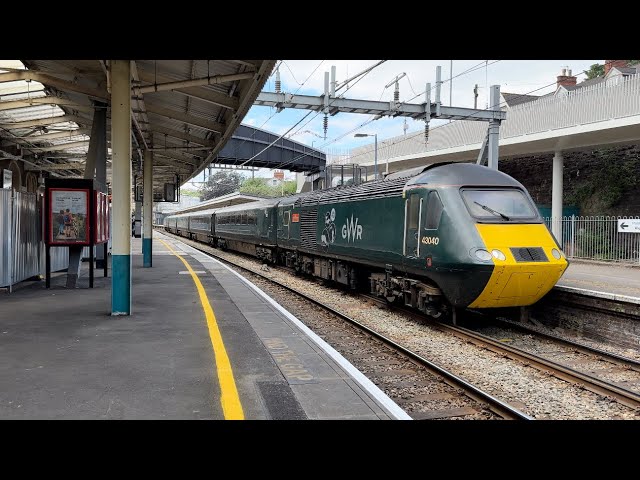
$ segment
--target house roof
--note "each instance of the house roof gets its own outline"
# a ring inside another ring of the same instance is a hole
[[[602,75],[594,78],[585,80],[575,85],[559,85],[555,91],[539,96],[533,95],[521,94],[502,92],[501,93],[506,103],[509,107],[526,103],[550,96],[555,96],[560,89],[568,91],[574,91],[583,88],[599,84],[605,81],[606,75]],[[626,75],[631,75],[640,74],[640,64],[628,67],[612,67],[611,71],[616,70]]]
[[[502,92],[502,96],[509,107],[511,107],[520,104],[525,103],[536,100],[540,98],[539,96],[531,95],[519,94]]]
[[[614,69],[619,71],[624,74],[636,74],[637,72],[637,68],[636,66],[633,66],[629,67],[613,67],[612,70]]]

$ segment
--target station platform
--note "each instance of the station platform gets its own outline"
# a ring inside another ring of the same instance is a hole
[[[130,316],[111,316],[111,279],[97,269],[93,289],[88,288],[87,263],[83,263],[78,289],[65,288],[66,274],[53,274],[50,289],[45,289],[44,281],[24,282],[11,293],[0,293],[0,419],[264,419],[287,420],[320,419],[409,419],[408,415],[345,359],[278,304],[227,267],[183,243],[155,231],[153,242],[153,268],[142,268],[141,239],[132,239],[132,311]]]
[[[604,298],[619,298],[640,304],[640,265],[626,265],[571,259],[569,266],[557,284],[556,288],[584,291],[590,294],[602,293]]]

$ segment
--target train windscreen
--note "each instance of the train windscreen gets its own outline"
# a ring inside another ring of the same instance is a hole
[[[495,220],[499,221],[526,220],[534,219],[538,216],[534,206],[530,202],[521,190],[514,189],[463,189],[461,193],[467,207],[472,216],[481,220]]]

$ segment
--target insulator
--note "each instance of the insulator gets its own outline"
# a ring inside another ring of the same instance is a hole
[[[281,93],[281,82],[279,68],[276,71],[275,87],[276,93]]]
[[[394,93],[394,100],[395,102],[399,102],[399,90],[395,90]]]
[[[324,138],[326,141],[326,137],[328,126],[328,117],[326,113],[324,116],[323,124],[324,132]]]
[[[429,137],[429,123],[425,123],[425,132],[424,130],[425,145],[428,141]]]

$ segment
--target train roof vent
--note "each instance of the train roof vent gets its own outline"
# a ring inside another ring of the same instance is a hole
[[[426,165],[421,166],[395,172],[386,176],[385,179],[405,178],[406,179],[416,176],[428,170],[440,166],[458,162],[446,161],[448,162],[437,162]]]
[[[302,205],[326,204],[327,203],[340,202],[397,196],[401,195],[406,184],[407,178],[398,178],[396,179],[388,179],[368,182],[354,186],[343,186],[309,193],[302,198]]]
[[[389,174],[385,177],[385,180],[391,180],[401,178],[409,178],[417,175],[423,172],[427,167],[425,166],[421,166],[412,168],[403,170]]]

